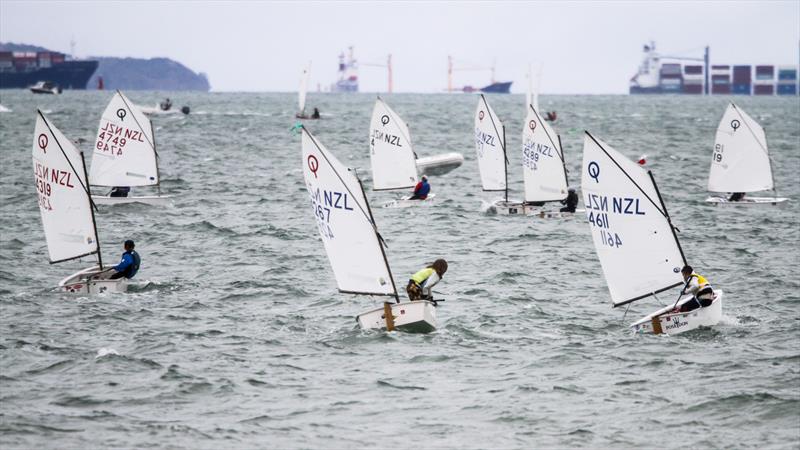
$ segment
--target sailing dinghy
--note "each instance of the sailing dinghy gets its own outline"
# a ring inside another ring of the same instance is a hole
[[[582,193],[597,255],[602,267],[614,307],[625,305],[679,286],[686,288],[680,271],[687,263],[670,218],[652,174],[608,145],[586,132],[582,168]],[[721,320],[723,291],[715,290],[716,296],[711,305],[682,313],[672,313],[673,309],[693,299],[693,295],[682,295],[679,299],[633,323],[631,327],[635,333],[677,334],[704,326],[713,326]]]
[[[319,117],[307,116],[305,110],[306,106],[306,99],[307,95],[308,85],[310,74],[310,69],[311,63],[309,62],[308,66],[304,69],[301,78],[300,85],[298,91],[298,103],[299,109],[295,116],[296,118],[305,119],[315,119]]]
[[[158,159],[152,125],[151,121],[126,97],[120,91],[116,91],[101,118],[95,143],[89,179],[90,185],[109,188],[155,186],[158,190],[157,195],[146,195],[119,197],[111,196],[111,191],[103,195],[93,194],[93,201],[97,204],[111,205],[136,202],[151,204],[166,204],[172,196],[160,194]]]
[[[370,155],[373,183],[373,190],[378,191],[407,189],[413,189],[419,180],[418,170],[414,152],[411,142],[408,125],[378,96],[373,110],[370,127]],[[423,204],[431,204],[436,194],[430,193],[425,200],[411,200],[412,195],[406,195],[393,201],[385,203],[383,207],[406,207]]]
[[[107,292],[126,292],[128,283],[126,278],[112,280],[107,277],[115,272],[103,267],[91,197],[83,155],[45,116],[38,110],[32,150],[32,157],[40,212],[51,264],[63,262],[97,254],[98,264],[87,268],[65,278],[58,285],[59,290],[75,293],[93,294]]]
[[[544,217],[559,215],[557,212],[536,210],[545,203],[564,200],[568,194],[568,183],[563,151],[560,138],[538,112],[533,105],[529,105],[522,135],[522,158],[524,193],[523,206],[523,214],[530,214],[535,213]]]
[[[508,162],[506,150],[505,127],[488,103],[484,95],[480,94],[474,120],[474,134],[477,158],[482,188],[486,192],[503,192],[504,198],[493,202],[490,209],[508,214],[523,214],[524,209],[521,201],[509,201],[508,196],[507,169]]]
[[[787,201],[789,198],[777,197],[765,133],[762,127],[744,111],[731,102],[727,108],[717,129],[708,182],[708,191],[717,193],[734,192],[744,193],[771,190],[775,193],[775,197],[753,197],[747,196],[737,201],[729,201],[727,196],[718,195],[710,197],[705,201],[716,204],[775,204]]]
[[[302,127],[302,159],[304,176],[317,226],[333,271],[340,292],[350,294],[393,297],[395,303],[385,302],[382,307],[359,314],[356,319],[362,329],[395,329],[416,332],[430,332],[436,328],[435,302],[427,301],[400,302],[399,297],[384,249],[384,242],[379,234],[361,182],[354,170],[346,167],[304,127]]]

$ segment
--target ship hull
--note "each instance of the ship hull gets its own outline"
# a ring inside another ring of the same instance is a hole
[[[48,68],[42,68],[26,72],[0,72],[0,89],[11,89],[26,88],[40,81],[49,81],[65,89],[75,89],[82,90],[86,89],[88,81],[97,69],[99,61],[68,61]]]
[[[480,89],[481,92],[486,93],[510,93],[510,89],[512,82],[497,82]]]

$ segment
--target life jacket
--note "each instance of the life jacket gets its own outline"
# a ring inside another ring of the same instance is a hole
[[[692,278],[696,278],[698,282],[699,289],[697,290],[701,290],[705,288],[711,288],[711,286],[709,282],[702,276],[696,273],[692,273],[690,276]]]
[[[411,280],[415,282],[416,284],[421,286],[435,271],[432,267],[427,267],[417,272],[411,276]]]
[[[416,189],[415,188],[415,193],[421,198],[426,198],[430,191],[430,184],[426,182],[419,182]]]
[[[131,252],[126,252],[132,256],[133,260],[133,264],[131,265],[125,270],[124,275],[127,278],[132,278],[138,271],[140,267],[141,261],[139,254],[134,250],[129,251]]]

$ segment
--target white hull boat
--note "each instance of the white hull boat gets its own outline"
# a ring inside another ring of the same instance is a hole
[[[397,303],[384,303],[383,307],[360,314],[356,318],[361,328],[429,332],[436,329],[435,302],[427,301],[401,302],[385,250],[385,240],[380,235],[360,179],[354,170],[345,166],[301,125],[303,174],[316,224],[340,292],[344,294],[391,298]],[[416,204],[431,202],[414,200]]]
[[[462,154],[455,152],[452,152],[439,155],[422,157],[416,159],[417,168],[419,173],[429,175],[443,175],[457,168],[463,164],[464,158]]]
[[[165,205],[172,201],[173,196],[169,195],[136,196],[120,197],[115,197],[92,194],[92,200],[95,204],[102,205],[114,205],[123,204],[140,203],[152,205]]]
[[[426,199],[422,200],[412,200],[410,195],[384,203],[382,208],[406,208],[420,206],[432,206],[435,194],[429,194]]]
[[[584,217],[586,210],[578,208],[574,213],[568,212],[562,212],[558,210],[541,210],[534,211],[528,215],[535,218],[559,218],[580,217]]]
[[[432,302],[423,300],[398,303],[385,303],[382,307],[362,313],[357,316],[357,322],[362,330],[400,330],[408,332],[427,333],[434,331],[437,327],[436,314],[436,305]]]
[[[63,279],[58,285],[59,290],[71,293],[82,294],[123,293],[127,292],[128,282],[127,278],[111,279],[108,278],[115,272],[109,269],[102,270],[99,266],[93,266],[82,270]]]
[[[728,198],[719,196],[711,196],[706,199],[706,202],[714,204],[744,205],[772,204],[773,205],[785,202],[789,200],[788,198],[778,197],[755,197],[745,196],[742,200],[736,201],[729,201]]]
[[[707,327],[716,325],[722,318],[722,304],[723,290],[718,290],[712,304],[707,307],[699,308],[687,312],[669,313],[674,309],[671,305],[656,311],[631,324],[632,331],[637,334],[649,334],[647,333],[674,335],[693,330],[703,326]],[[682,305],[689,301],[694,301],[692,295],[683,297],[677,306]]]
[[[777,195],[765,130],[743,110],[731,102],[718,125],[708,180],[708,191],[712,193],[706,202],[714,204],[738,204],[742,205],[775,204],[786,202],[788,198],[776,197],[751,197],[750,193],[770,191]],[[724,193],[740,193],[747,194],[742,200],[730,201]]]

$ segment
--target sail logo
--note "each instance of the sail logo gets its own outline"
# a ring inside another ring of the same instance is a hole
[[[116,116],[122,121],[123,121],[127,114],[127,111],[123,108],[121,108],[116,111]]]
[[[319,163],[317,158],[313,155],[309,155],[307,159],[307,164],[309,169],[313,174],[315,178],[318,178],[317,173],[317,172],[319,168]]]
[[[596,183],[599,183],[599,179],[600,169],[598,162],[593,161],[591,162],[590,162],[587,169],[589,174],[590,178],[594,179]]]
[[[48,144],[49,140],[46,134],[43,133],[38,136],[37,142],[40,149],[45,153],[46,153],[46,148]]]
[[[732,120],[730,125],[734,132],[741,126],[740,120],[735,119],[733,120]]]

